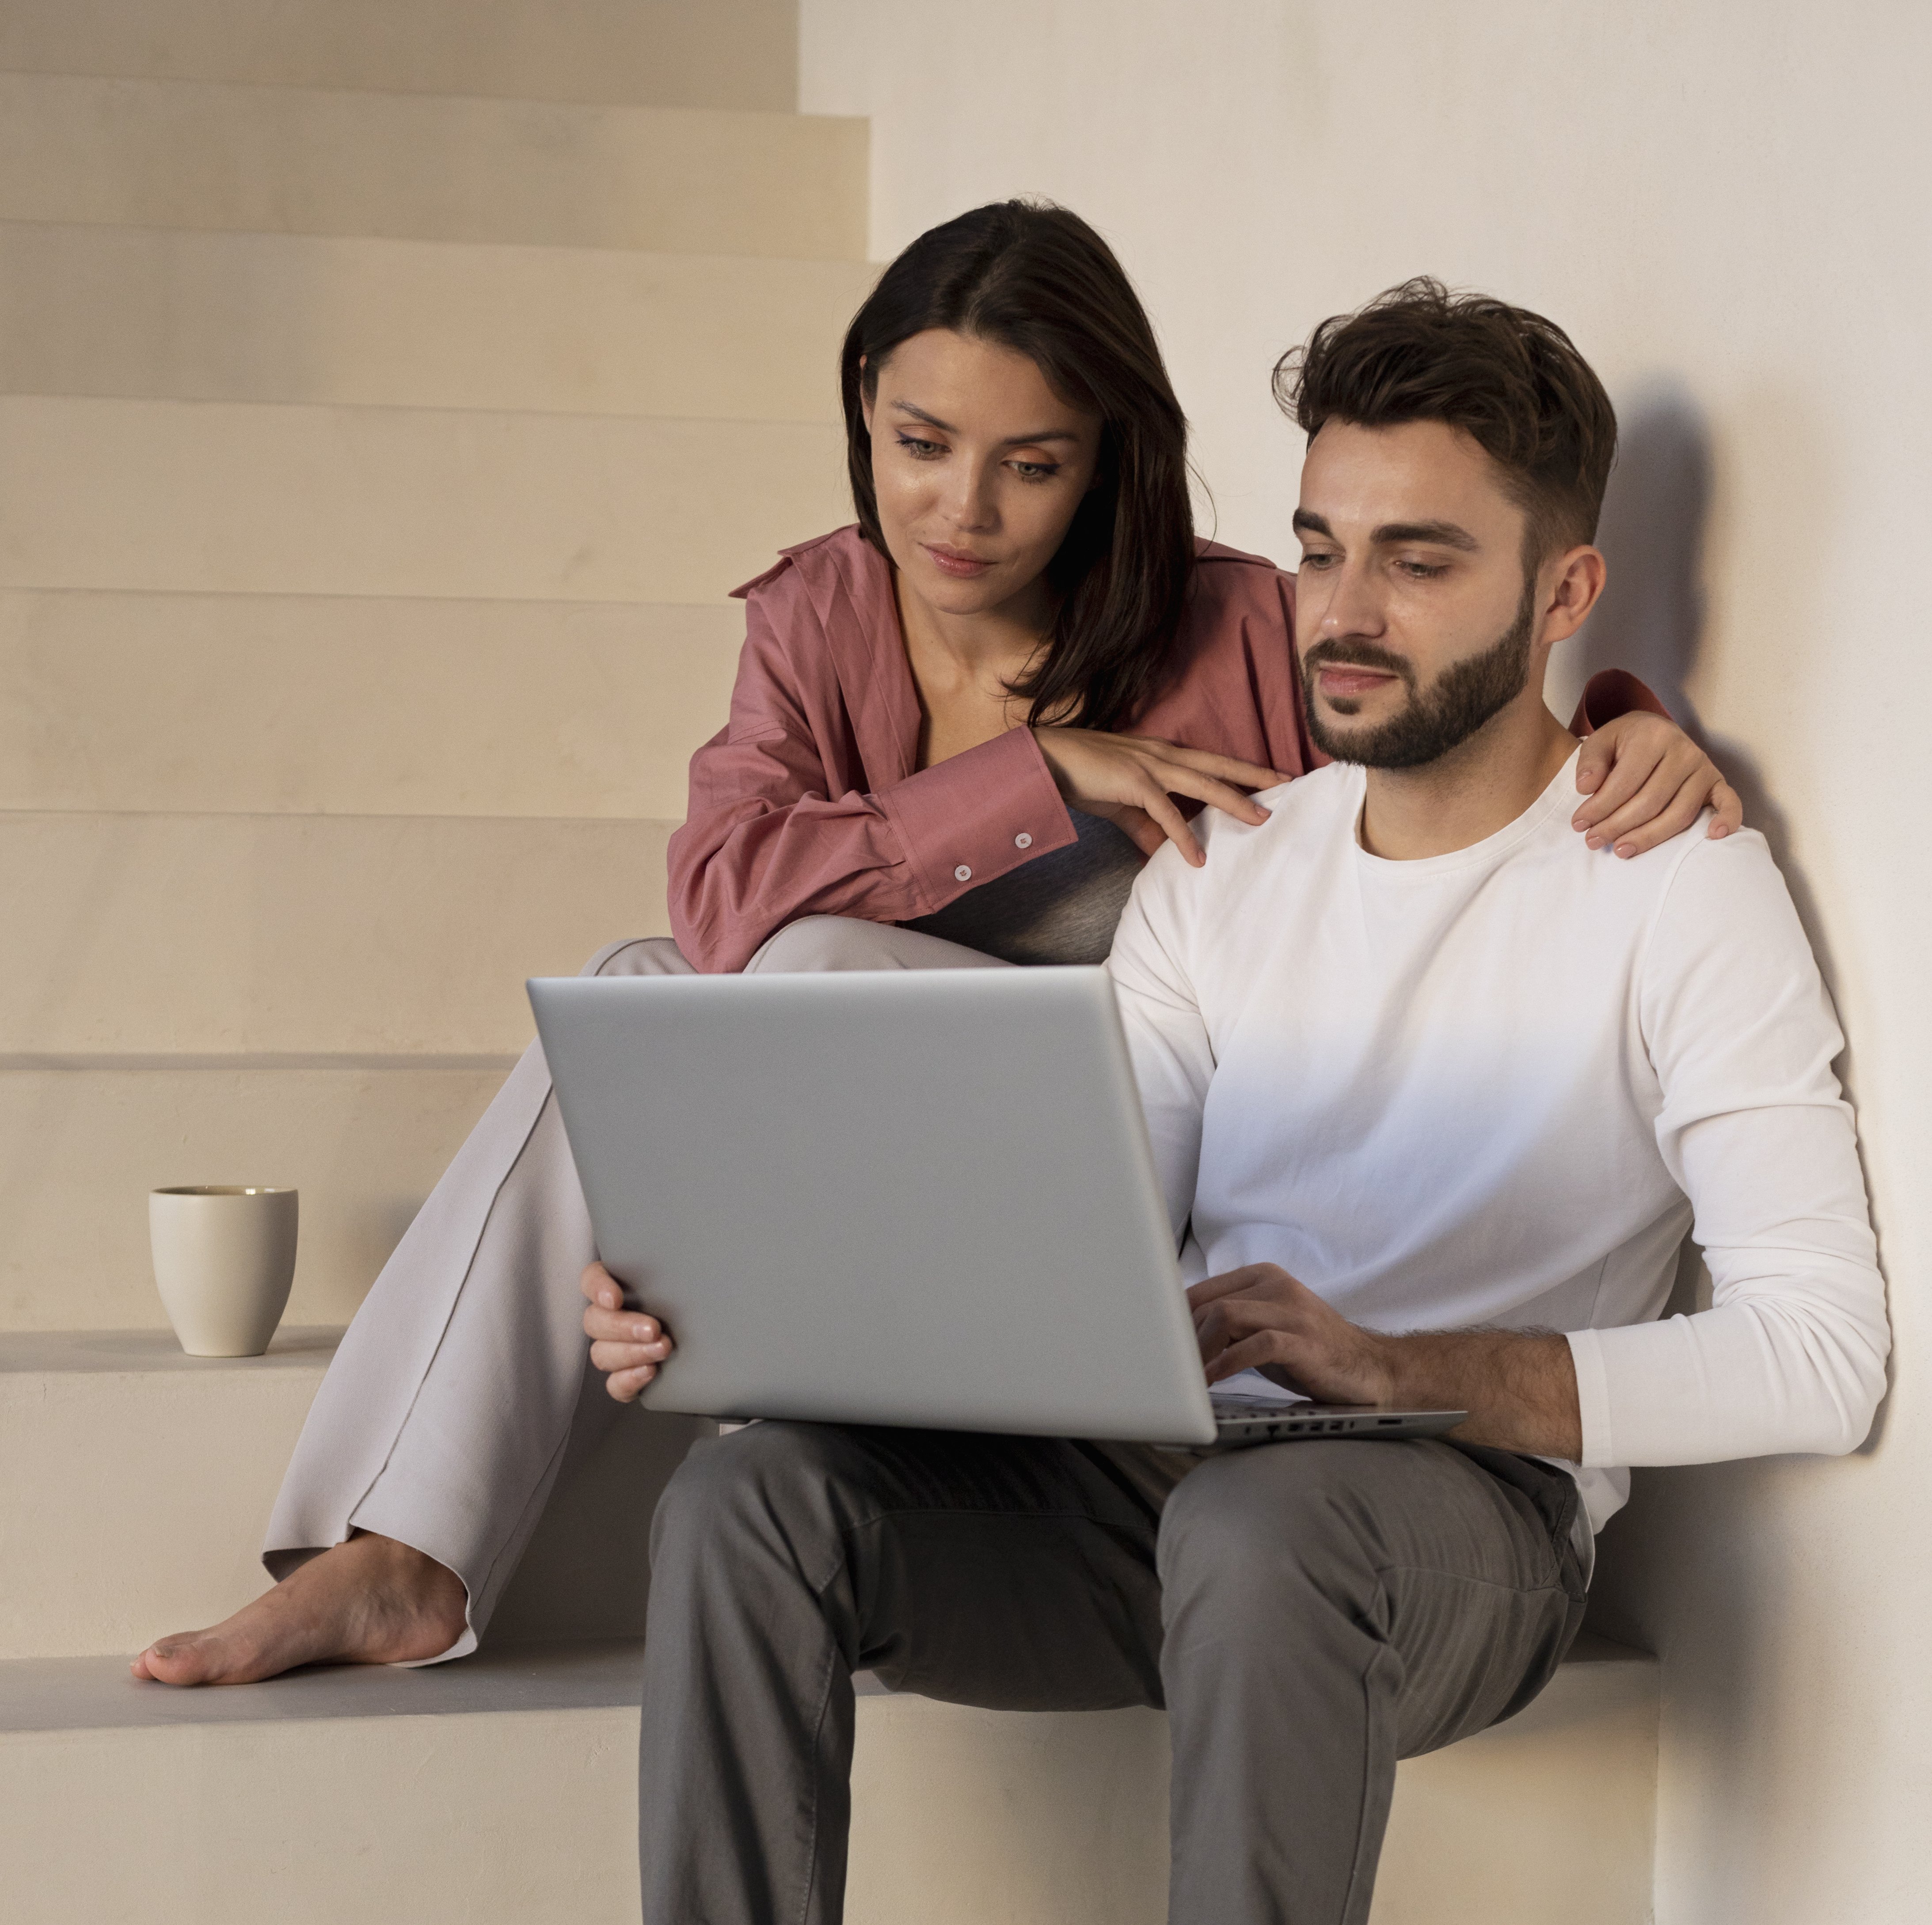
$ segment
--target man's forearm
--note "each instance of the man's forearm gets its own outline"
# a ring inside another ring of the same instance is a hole
[[[1558,1334],[1480,1331],[1415,1333],[1381,1337],[1396,1403],[1402,1407],[1462,1408],[1470,1412],[1469,1420],[1451,1434],[1456,1440],[1526,1453],[1577,1461],[1582,1453],[1581,1421],[1574,1366],[1568,1340]]]

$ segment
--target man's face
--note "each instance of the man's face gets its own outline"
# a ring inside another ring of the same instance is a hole
[[[1432,421],[1373,428],[1330,421],[1310,444],[1294,524],[1303,545],[1295,621],[1313,738],[1335,758],[1388,769],[1423,766],[1455,748],[1525,691],[1534,668],[1538,691],[1546,646],[1539,632],[1537,580],[1524,577],[1525,511],[1506,493],[1495,463],[1467,433]]]

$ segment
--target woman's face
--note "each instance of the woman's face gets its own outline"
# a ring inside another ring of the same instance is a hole
[[[1044,574],[1094,479],[1102,428],[1100,418],[1057,397],[1031,359],[1006,348],[948,330],[931,329],[904,340],[879,367],[874,398],[866,407],[880,523],[902,585],[936,612],[956,618],[1000,613],[1043,629],[1052,603]]]

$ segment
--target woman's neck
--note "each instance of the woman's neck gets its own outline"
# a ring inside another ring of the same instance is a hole
[[[902,630],[909,655],[953,664],[961,677],[1004,682],[1022,672],[1044,646],[1052,624],[1056,600],[1044,580],[1030,583],[1026,591],[995,607],[964,615],[936,608],[908,586],[903,574],[894,568],[892,580]]]
[[[1053,613],[1050,595],[1042,583],[1033,585],[1041,592],[966,616],[935,609],[905,586],[903,577],[895,570],[894,583],[902,638],[922,715],[917,766],[922,769],[976,746],[1024,721],[1026,704],[1009,694],[1010,685],[1034,666],[1046,643]]]

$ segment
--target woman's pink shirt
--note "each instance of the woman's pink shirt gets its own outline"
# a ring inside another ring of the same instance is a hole
[[[747,601],[747,634],[726,727],[693,756],[687,820],[668,845],[672,932],[687,958],[706,973],[737,970],[776,931],[802,916],[826,913],[896,923],[930,915],[968,890],[1076,839],[1074,826],[1031,730],[1022,727],[922,771],[916,767],[922,715],[902,640],[889,565],[852,526],[784,552],[776,566],[734,592]],[[1232,756],[1294,777],[1324,760],[1307,736],[1292,642],[1294,578],[1264,559],[1203,542],[1167,688],[1126,731]],[[1660,707],[1642,684],[1625,676],[1615,692],[1592,687],[1577,732],[1632,707]]]

